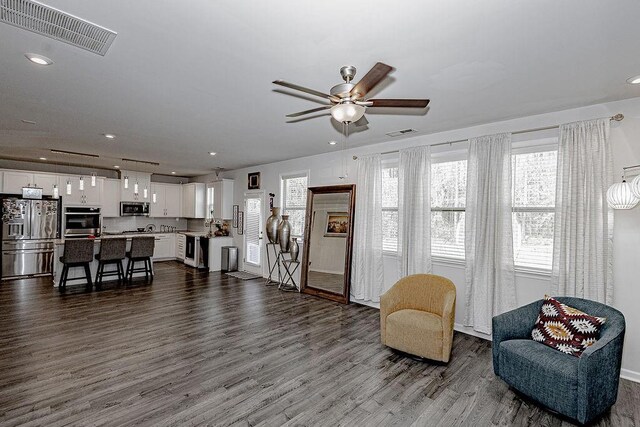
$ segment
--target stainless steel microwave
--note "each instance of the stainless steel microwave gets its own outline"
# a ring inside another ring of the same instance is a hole
[[[120,216],[149,216],[150,203],[146,202],[121,202],[120,207]]]

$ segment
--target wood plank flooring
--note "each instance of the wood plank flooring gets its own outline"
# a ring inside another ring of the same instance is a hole
[[[42,278],[0,283],[0,425],[159,426],[187,425],[286,426],[390,425],[399,426],[570,425],[531,403],[522,400],[492,373],[490,342],[456,333],[451,362],[447,365],[415,361],[380,345],[378,310],[358,305],[344,306],[304,294],[281,292],[259,280],[243,281],[218,274],[202,272],[171,262],[155,264],[156,277],[152,284],[139,282],[126,286],[107,283],[101,291],[85,292],[83,285],[61,294]],[[622,380],[617,404],[598,425],[632,426],[640,423],[640,384]]]

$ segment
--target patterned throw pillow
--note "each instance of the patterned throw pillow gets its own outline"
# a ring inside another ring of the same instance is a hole
[[[551,297],[545,295],[545,299],[532,332],[532,339],[569,355],[580,357],[583,351],[596,342],[600,334],[600,330],[607,318],[592,316],[566,305]]]

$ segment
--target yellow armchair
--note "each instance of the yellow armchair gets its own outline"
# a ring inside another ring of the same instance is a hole
[[[451,352],[455,314],[456,287],[449,279],[440,276],[427,274],[416,274],[401,279],[380,298],[380,310],[381,341],[385,345],[407,353],[434,360],[448,362]]]

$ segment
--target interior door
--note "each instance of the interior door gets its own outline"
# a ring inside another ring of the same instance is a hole
[[[250,193],[245,194],[244,207],[244,270],[262,276],[262,253],[263,203],[264,195],[261,193]]]

